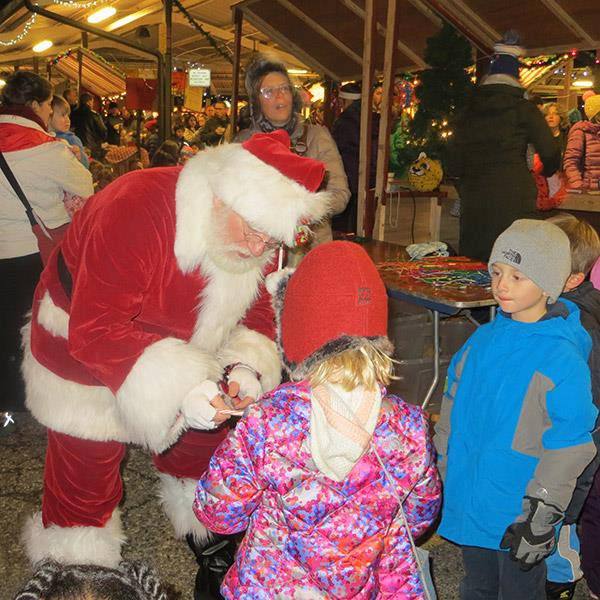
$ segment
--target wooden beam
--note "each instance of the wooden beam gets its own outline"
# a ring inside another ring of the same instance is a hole
[[[290,40],[284,36],[265,21],[247,8],[241,7],[243,11],[246,20],[252,24],[257,29],[264,33],[273,40],[274,40],[281,46],[289,48],[291,52],[307,66],[316,72],[326,75],[336,81],[340,81],[341,77],[334,72],[317,61],[304,50],[295,44]]]
[[[415,52],[408,46],[399,40],[397,42],[397,48],[410,59],[412,60],[417,67],[423,69],[428,67],[427,63]],[[352,0],[340,0],[343,5],[344,5],[358,16],[364,21],[365,15],[365,11]],[[386,28],[377,21],[376,27],[379,35],[385,38],[386,34]]]
[[[449,7],[459,19],[461,12],[471,23],[474,30],[483,38],[487,37],[488,40],[492,45],[497,42],[502,38],[502,34],[495,29],[474,11],[462,0],[446,0],[444,3],[448,5],[453,4],[456,8]]]
[[[370,190],[369,178],[371,167],[372,120],[371,91],[374,73],[374,64],[376,28],[375,7],[375,0],[365,0],[365,9],[363,39],[363,56],[361,110],[357,202],[357,234],[366,237],[371,237],[374,223],[374,208],[367,202]]]
[[[443,20],[429,7],[424,4],[422,0],[409,0],[412,5],[416,8],[434,24],[438,27],[441,28],[443,24]]]
[[[275,0],[291,13],[298,17],[309,27],[320,35],[339,50],[358,64],[362,64],[362,58],[318,23],[288,0]]]
[[[554,54],[569,53],[573,48],[574,44],[562,44],[564,45],[527,48],[527,56],[537,56],[543,54]],[[595,50],[600,47],[600,40],[592,40],[590,43],[582,42],[576,44],[578,50]]]
[[[594,41],[591,35],[576,21],[554,0],[541,0],[542,2],[559,20],[564,25],[577,36],[587,43],[593,43]]]
[[[386,191],[389,157],[389,144],[391,125],[392,88],[394,84],[395,60],[394,41],[397,36],[399,17],[399,0],[387,0],[387,31],[392,33],[386,36],[385,44],[383,74],[383,94],[381,106],[381,114],[379,130],[377,158],[377,169],[375,195],[375,199],[377,203],[377,209],[375,227],[375,238],[379,240],[384,239],[386,209],[384,200]]]

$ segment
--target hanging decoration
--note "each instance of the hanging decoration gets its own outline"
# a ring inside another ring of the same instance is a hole
[[[174,4],[185,17],[192,26],[204,36],[212,47],[223,57],[233,65],[233,59],[230,52],[223,50],[223,48],[213,36],[202,27],[180,2],[180,0],[173,0]]]
[[[56,4],[73,8],[84,9],[91,8],[105,3],[109,0],[90,0],[82,2],[75,0],[52,0],[52,4]]]
[[[22,31],[18,34],[12,39],[8,41],[4,41],[0,40],[0,46],[12,46],[17,44],[21,41],[27,36],[29,32],[36,20],[37,14],[34,13],[25,23]]]

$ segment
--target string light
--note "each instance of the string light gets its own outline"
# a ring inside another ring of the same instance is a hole
[[[107,0],[90,0],[86,2],[79,2],[76,0],[53,0],[52,4],[56,4],[69,7],[76,8],[85,9],[97,6],[103,4],[107,2]]]
[[[4,41],[0,40],[0,46],[12,46],[17,44],[25,38],[29,32],[31,28],[35,22],[37,15],[35,13],[25,22],[23,30],[18,34],[13,39],[8,41]]]

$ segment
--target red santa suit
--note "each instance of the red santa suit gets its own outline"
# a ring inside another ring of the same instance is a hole
[[[263,286],[264,275],[276,267],[273,249],[243,272],[222,268],[211,246],[213,198],[220,199],[255,229],[291,246],[298,223],[318,220],[328,212],[328,195],[317,191],[324,172],[322,163],[291,154],[286,133],[260,134],[245,143],[215,147],[199,154],[182,168],[161,168],[127,174],[90,199],[76,216],[58,252],[54,252],[35,292],[30,326],[24,331],[25,355],[23,366],[29,411],[49,430],[42,512],[29,519],[25,539],[31,561],[50,557],[63,562],[88,562],[112,566],[118,564],[123,539],[117,507],[123,493],[119,470],[126,442],[143,445],[151,451],[160,474],[162,503],[179,536],[193,533],[200,540],[206,533],[191,511],[196,481],[205,469],[213,450],[226,433],[226,428],[209,431],[188,430],[181,406],[187,393],[205,380],[220,381],[227,367],[241,362],[260,374],[263,392],[279,384],[280,366],[274,342],[274,321],[270,300]]]

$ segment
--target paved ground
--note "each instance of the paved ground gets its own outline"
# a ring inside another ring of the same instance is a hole
[[[27,578],[29,568],[19,541],[19,537],[23,522],[30,513],[38,509],[41,495],[45,439],[44,429],[35,423],[26,413],[15,413],[16,431],[3,430],[0,439],[0,577],[0,600],[12,600],[21,583]],[[170,525],[160,509],[155,496],[156,480],[148,455],[139,449],[132,447],[123,472],[126,494],[122,510],[124,526],[129,542],[124,551],[125,557],[148,560],[158,568],[164,581],[173,589],[173,600],[191,600],[196,567],[187,546],[174,538]],[[434,535],[426,544],[433,556],[433,570],[440,600],[453,600],[458,598],[458,586],[462,573],[459,553],[455,547]],[[589,597],[583,583],[575,596],[579,600]]]

